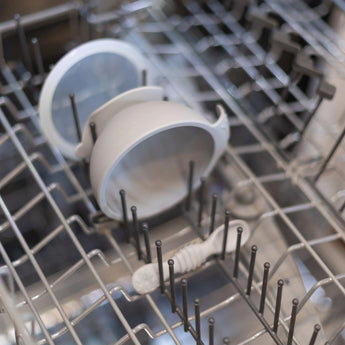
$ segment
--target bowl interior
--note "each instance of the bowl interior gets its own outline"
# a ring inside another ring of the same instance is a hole
[[[134,204],[138,210],[138,216],[144,218],[157,214],[177,204],[187,193],[189,161],[193,160],[195,164],[194,171],[194,186],[196,186],[211,161],[214,150],[214,140],[208,131],[199,127],[185,126],[165,130],[155,134],[141,142],[128,152],[113,168],[105,193],[105,201],[108,207],[116,214],[116,218],[122,218],[122,213],[119,192],[123,188],[126,192],[128,212]]]
[[[83,128],[92,112],[115,96],[139,85],[139,75],[136,66],[126,58],[118,54],[110,53],[97,53],[84,58],[75,64],[66,72],[57,85],[52,100],[52,117],[54,125],[59,134],[67,141],[74,144],[78,142],[69,95],[74,92],[77,111],[81,127]]]

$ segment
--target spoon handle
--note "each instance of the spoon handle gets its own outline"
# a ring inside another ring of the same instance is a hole
[[[202,243],[191,244],[179,250],[173,257],[174,263],[175,263],[174,268],[176,273],[185,273],[193,270],[201,266],[212,253],[209,251],[210,247],[206,241]]]
[[[188,245],[176,252],[172,258],[174,261],[174,272],[181,274],[192,271],[200,267],[211,255],[221,253],[224,226],[222,225],[217,228],[209,237],[208,239],[200,243],[195,243]],[[132,284],[134,288],[138,293],[143,294],[154,291],[159,285],[159,277],[158,268],[156,263],[151,263],[142,266],[133,273],[132,280]],[[243,229],[241,246],[248,240],[250,234],[248,224],[241,220],[234,220],[229,223],[230,230],[225,251],[230,252],[236,249],[236,237],[237,235],[235,230],[239,227]],[[163,262],[163,279],[166,280],[169,278],[169,266],[167,262]]]
[[[214,254],[219,254],[221,251],[221,247],[224,231],[224,225],[221,225],[210,235],[208,239],[203,242],[191,244],[179,250],[172,258],[175,264],[174,267],[176,273],[180,273],[182,274],[196,269],[202,265],[206,261],[208,257]],[[235,249],[237,232],[236,229],[241,226],[244,231],[243,235],[242,246],[247,241],[249,234],[248,224],[241,220],[234,220],[229,223],[229,234],[226,246],[226,252],[231,252]],[[168,272],[168,264],[166,269]]]

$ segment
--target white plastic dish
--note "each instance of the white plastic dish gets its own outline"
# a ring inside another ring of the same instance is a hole
[[[147,67],[147,63],[142,54],[129,44],[119,40],[111,39],[98,39],[81,45],[72,50],[59,60],[50,73],[45,82],[42,89],[39,102],[39,112],[42,128],[48,139],[55,146],[67,157],[71,159],[76,159],[75,150],[78,141],[70,103],[69,94],[74,93],[81,128],[82,130],[92,112],[115,96],[142,84],[142,73]]]
[[[149,101],[156,101],[163,100],[164,94],[163,88],[156,86],[144,86],[137,88],[125,92],[115,97],[99,108],[91,114],[86,123],[83,131],[81,141],[77,146],[75,152],[78,159],[88,159],[89,161],[94,144],[89,124],[94,123],[96,135],[99,136],[110,120],[120,111],[132,105]]]
[[[92,188],[101,209],[109,218],[122,219],[122,212],[119,194],[120,189],[126,190],[128,213],[132,205],[137,206],[139,218],[147,218],[160,213],[172,207],[181,201],[187,195],[187,182],[189,161],[193,160],[195,164],[193,189],[198,186],[200,177],[208,175],[223,152],[229,138],[229,127],[227,115],[221,106],[217,107],[219,118],[213,125],[201,114],[183,105],[171,102],[161,101],[149,101],[136,104],[123,108],[112,117],[100,134],[92,150],[90,161],[90,176]],[[105,105],[101,111],[108,112],[107,108]],[[108,107],[112,106],[110,101]]]

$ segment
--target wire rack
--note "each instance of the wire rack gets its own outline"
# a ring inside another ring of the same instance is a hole
[[[0,286],[2,324],[0,334],[1,343],[18,344],[228,344],[343,344],[345,327],[344,204],[344,185],[341,119],[325,122],[320,114],[334,94],[334,90],[323,75],[343,72],[344,43],[325,20],[338,8],[330,0],[313,7],[304,1],[267,1],[256,4],[250,2],[209,0],[205,1],[179,1],[168,4],[139,1],[102,13],[89,4],[76,2],[1,24],[1,35],[16,30],[22,51],[22,61],[6,61],[6,45],[0,51],[1,74],[0,123],[0,230],[1,273]],[[99,211],[92,195],[85,166],[65,159],[42,135],[37,114],[37,96],[46,75],[38,42],[34,38],[29,49],[26,29],[65,16],[71,29],[70,43],[101,37],[121,37],[133,43],[144,52],[159,77],[156,82],[164,87],[169,98],[195,107],[211,118],[215,116],[216,104],[221,104],[229,115],[231,138],[227,149],[212,175],[197,194],[189,194],[185,203],[161,218],[149,221],[149,231],[141,232],[137,221],[118,223],[104,217]],[[169,283],[153,293],[142,296],[135,294],[130,283],[131,274],[146,261],[168,259],[175,250],[186,243],[205,240],[213,227],[224,222],[224,208],[229,208],[231,216],[249,220],[252,233],[250,240],[233,254],[213,258],[199,270],[175,278],[172,271]],[[128,239],[132,226],[137,236]],[[302,52],[303,60],[298,60],[296,52]],[[32,47],[35,65],[29,54]]]

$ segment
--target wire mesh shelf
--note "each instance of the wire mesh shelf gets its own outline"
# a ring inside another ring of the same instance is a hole
[[[327,21],[339,8],[329,0],[315,6],[303,1],[194,1],[168,2],[136,1],[103,13],[89,4],[76,2],[4,23],[0,27],[2,38],[16,31],[22,50],[22,60],[6,58],[6,44],[0,51],[0,236],[1,267],[0,292],[2,325],[0,329],[0,342],[8,344],[193,344],[267,344],[290,345],[344,344],[345,338],[344,191],[341,115],[325,123],[325,114],[335,94],[334,82],[328,76],[343,75],[344,42]],[[69,48],[83,41],[101,37],[120,37],[136,45],[147,57],[157,76],[156,83],[163,86],[169,99],[187,104],[214,120],[216,116],[216,105],[221,103],[229,117],[231,132],[230,142],[216,168],[200,190],[188,196],[190,204],[184,202],[160,217],[148,221],[148,229],[134,219],[119,223],[102,215],[93,197],[85,164],[65,160],[58,150],[49,144],[41,131],[37,111],[38,95],[46,74],[46,53],[33,38],[28,48],[32,25],[44,32],[46,23],[62,19],[70,30],[65,47]],[[213,257],[198,270],[182,275],[174,275],[172,261],[170,279],[152,293],[141,296],[134,291],[130,281],[132,273],[146,262],[167,261],[179,247],[207,239],[212,229],[227,220],[226,216],[248,220],[252,237],[240,248],[240,234],[236,253]]]

